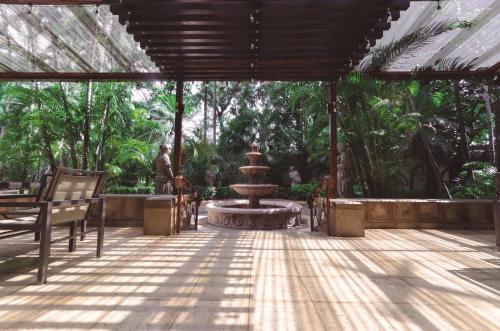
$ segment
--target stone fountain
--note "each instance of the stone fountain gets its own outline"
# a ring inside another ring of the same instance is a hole
[[[265,200],[260,201],[262,197],[272,194],[277,189],[277,185],[259,183],[270,169],[268,166],[261,166],[257,164],[257,160],[264,155],[257,150],[257,144],[253,143],[251,146],[251,151],[245,154],[250,163],[250,166],[244,166],[239,168],[240,172],[249,177],[249,184],[238,184],[230,185],[230,188],[239,194],[248,197],[248,200],[229,200],[213,202],[207,205],[208,215],[208,222],[214,225],[233,228],[262,229],[274,229],[285,228],[290,224],[295,224],[300,217],[301,209],[301,205],[287,201]]]

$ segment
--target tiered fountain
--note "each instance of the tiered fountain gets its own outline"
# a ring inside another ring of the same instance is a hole
[[[208,223],[224,227],[250,229],[273,229],[286,228],[289,224],[294,224],[301,212],[301,206],[295,203],[286,201],[266,200],[261,201],[261,197],[272,194],[276,189],[277,185],[259,183],[261,180],[270,169],[269,167],[257,165],[257,161],[263,154],[257,151],[257,146],[254,142],[251,146],[251,151],[245,154],[251,165],[238,168],[243,174],[249,177],[249,184],[236,184],[229,186],[240,195],[248,196],[248,200],[228,200],[211,203],[207,206],[208,212]]]

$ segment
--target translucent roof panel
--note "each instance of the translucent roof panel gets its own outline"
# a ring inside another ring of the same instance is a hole
[[[471,27],[451,30],[433,39],[431,43],[421,48],[412,55],[401,57],[384,70],[391,71],[410,71],[419,67],[433,66],[438,60],[459,58],[461,62],[469,62],[474,60],[474,69],[489,68],[500,62],[500,1],[496,0],[444,0],[440,2],[441,9],[438,9],[438,4],[434,1],[424,1],[412,2],[409,9],[401,13],[399,20],[393,22],[391,28],[384,32],[383,38],[377,42],[375,47],[388,44],[392,41],[399,39],[403,36],[431,23],[443,21],[461,21],[473,23]]]
[[[158,72],[156,66],[139,46],[139,45],[119,22],[117,17],[111,14],[108,6],[43,6],[9,5],[1,4],[0,9],[0,72],[12,71],[19,72]]]

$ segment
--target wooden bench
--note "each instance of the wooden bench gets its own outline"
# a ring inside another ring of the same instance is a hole
[[[82,238],[87,233],[94,231],[98,232],[96,256],[101,257],[103,246],[105,212],[104,199],[98,197],[104,181],[104,172],[98,172],[59,168],[51,178],[50,182],[41,189],[38,196],[33,197],[36,201],[28,202],[20,202],[4,201],[10,196],[0,196],[0,230],[11,231],[13,235],[20,231],[40,233],[40,244],[37,283],[42,284],[47,283],[47,273],[51,244],[63,240],[69,240],[69,252],[76,251],[76,237]],[[69,236],[52,241],[52,226],[69,225]],[[100,216],[96,229],[88,231],[85,226],[88,216],[97,206]],[[77,233],[78,222],[82,224],[81,231]],[[10,199],[20,199],[24,196],[11,196]]]

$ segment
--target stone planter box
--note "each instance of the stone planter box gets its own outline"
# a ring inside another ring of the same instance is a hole
[[[153,197],[145,199],[144,203],[144,235],[156,235],[169,236],[174,235],[176,231],[175,222],[176,218],[175,211],[175,200],[168,197]]]
[[[106,205],[106,226],[113,227],[144,227],[144,207],[146,199],[153,198],[169,199],[175,201],[176,197],[175,195],[159,195],[137,194],[103,194],[102,197],[105,197]]]
[[[364,218],[365,228],[370,229],[386,229],[390,228],[407,229],[493,229],[494,220],[493,215],[493,200],[454,200],[410,199],[337,199],[331,201],[332,218],[329,222],[334,222],[335,206],[343,202],[358,202],[362,204],[364,209]]]
[[[345,200],[343,201],[332,201],[331,206],[331,220],[328,224],[328,235],[332,236],[347,237],[365,237],[365,223],[364,219],[365,215],[365,206],[361,202]]]

